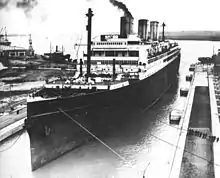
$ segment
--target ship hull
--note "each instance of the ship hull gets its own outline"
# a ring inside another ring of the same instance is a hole
[[[165,67],[153,75],[145,79],[138,81],[131,81],[129,86],[124,87],[110,91],[102,92],[94,92],[94,93],[81,96],[70,97],[45,101],[33,102],[28,103],[27,110],[28,118],[26,121],[27,130],[30,136],[31,143],[32,165],[32,169],[34,170],[46,163],[56,158],[66,152],[69,151],[90,140],[93,138],[76,123],[79,123],[84,126],[98,136],[103,136],[108,135],[108,129],[112,127],[119,127],[127,121],[122,119],[117,119],[100,116],[97,112],[104,113],[106,108],[116,108],[121,107],[126,108],[130,108],[134,107],[143,109],[147,109],[162,97],[165,92],[169,89],[176,86],[180,60],[180,53],[175,56],[173,61]],[[66,111],[64,113],[59,111]]]

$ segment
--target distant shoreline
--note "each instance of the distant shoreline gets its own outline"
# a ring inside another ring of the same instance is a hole
[[[165,32],[165,37],[166,39],[175,40],[187,40],[204,41],[220,41],[220,31],[171,31],[169,32]],[[161,37],[161,32],[160,35]]]
[[[205,39],[200,38],[202,39],[188,38],[183,38],[179,37],[173,38],[166,37],[167,40],[174,40],[187,41],[220,41],[220,39],[206,39],[204,38]]]

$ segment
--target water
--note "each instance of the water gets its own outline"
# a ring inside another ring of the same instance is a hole
[[[141,178],[145,170],[151,177],[168,177],[170,171],[175,150],[174,146],[177,142],[178,136],[178,129],[175,128],[168,125],[168,113],[179,103],[178,96],[179,98],[178,89],[177,89],[176,93],[167,93],[153,108],[146,112],[138,109],[124,113],[123,111],[118,111],[118,117],[124,117],[128,118],[128,121],[121,130],[109,133],[109,137],[104,139],[104,141],[121,155],[123,159],[114,154],[104,146],[98,142],[93,142],[69,153],[58,159],[31,173],[30,156],[30,141],[27,133],[22,134],[19,138],[15,137],[3,145],[0,146],[0,178],[70,178]],[[180,41],[179,43],[182,49],[182,53],[180,69],[179,87],[185,84],[185,76],[188,72],[189,65],[197,60],[198,56],[211,56],[213,52],[213,47],[220,48],[220,42],[210,42],[206,41],[202,42],[194,41]]]

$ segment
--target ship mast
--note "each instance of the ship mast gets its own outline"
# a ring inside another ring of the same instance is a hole
[[[8,41],[7,36],[7,31],[5,26],[5,41]]]
[[[165,41],[165,31],[164,30],[166,25],[165,24],[164,22],[162,25],[162,41]]]
[[[50,54],[52,51],[52,45],[50,41]]]
[[[88,42],[87,47],[87,82],[88,80],[88,79],[90,76],[91,60],[91,32],[92,20],[91,22],[93,14],[93,13],[90,7],[88,10],[88,13],[86,15],[88,18],[88,25],[86,27],[88,28],[86,28],[88,32],[88,35],[87,44]]]

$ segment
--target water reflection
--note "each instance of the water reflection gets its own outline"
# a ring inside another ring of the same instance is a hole
[[[27,178],[32,176],[31,169],[30,160],[31,162],[30,145],[30,141],[29,136],[27,132],[25,132],[21,134],[23,135],[17,135],[13,138],[9,140],[2,145],[0,147],[0,177],[3,178]]]

